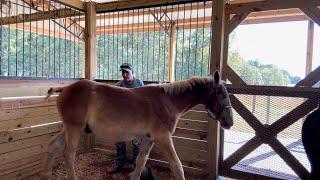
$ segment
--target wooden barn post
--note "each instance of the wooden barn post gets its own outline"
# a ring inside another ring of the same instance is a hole
[[[96,52],[96,14],[95,3],[93,2],[86,2],[85,5],[86,10],[85,13],[85,78],[87,79],[94,80],[96,77],[97,57]],[[95,138],[94,134],[88,134],[84,136],[85,140],[85,148],[88,149],[93,148],[95,140]]]
[[[223,57],[225,30],[225,14],[226,0],[217,0],[213,3],[212,12],[212,28],[211,53],[210,70],[210,74],[213,74],[215,71],[220,69],[221,75],[226,74],[222,72],[226,70],[221,64],[223,61]],[[220,135],[220,124],[216,121],[209,120],[208,135],[208,167],[209,179],[217,179],[219,174],[218,172],[219,166],[218,168],[219,163]]]
[[[168,78],[169,82],[173,82],[174,81],[175,69],[175,60],[176,42],[176,22],[171,21],[169,35],[170,37],[169,42],[169,46],[168,63]]]
[[[92,80],[96,78],[96,68],[97,62],[96,49],[96,14],[95,3],[93,2],[86,2],[85,5],[86,9],[85,16],[85,78],[88,79]]]
[[[314,33],[314,23],[311,19],[308,24],[308,28],[307,43],[307,47],[306,62],[306,66],[305,75],[307,76],[312,70],[313,51]]]

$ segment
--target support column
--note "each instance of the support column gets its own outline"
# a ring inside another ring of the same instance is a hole
[[[85,5],[86,9],[85,18],[85,78],[88,79],[92,80],[96,78],[96,68],[97,64],[96,47],[96,14],[95,3],[91,2],[86,2]]]
[[[176,22],[171,21],[170,30],[169,36],[170,34],[169,42],[169,46],[168,63],[168,78],[169,82],[173,82],[175,77],[175,62],[176,44]]]
[[[224,71],[227,69],[223,69],[223,55],[225,31],[225,6],[226,0],[217,0],[213,3],[212,12],[212,28],[211,53],[210,70],[210,74],[213,74],[216,70],[220,70],[222,76]],[[208,167],[209,179],[218,179],[219,173],[218,171],[219,167],[220,132],[220,126],[218,122],[211,119],[209,119],[208,136]]]
[[[311,20],[310,19],[308,26],[307,44],[307,48],[306,61],[306,68],[305,75],[308,75],[312,70],[313,51],[314,34],[314,22]]]

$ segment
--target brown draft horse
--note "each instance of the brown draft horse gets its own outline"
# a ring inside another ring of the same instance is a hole
[[[142,170],[146,163],[152,148],[155,143],[161,148],[170,165],[176,179],[182,180],[185,179],[182,165],[176,153],[172,139],[179,117],[184,113],[196,105],[201,104],[205,105],[209,115],[214,119],[218,120],[223,128],[229,129],[233,124],[233,116],[229,96],[226,88],[220,79],[219,73],[215,72],[214,76],[199,78],[192,78],[187,80],[159,85],[153,85],[130,89],[122,88],[86,80],[81,80],[64,88],[51,88],[48,92],[48,97],[55,92],[61,92],[57,99],[57,106],[64,124],[64,130],[55,136],[49,144],[45,167],[42,173],[41,179],[49,179],[52,173],[52,167],[54,163],[54,157],[60,152],[64,150],[68,179],[76,179],[74,168],[75,154],[79,139],[80,133],[88,124],[92,132],[100,136],[107,136],[112,137],[116,140],[130,140],[137,136],[142,137],[142,142],[139,154],[136,161],[136,166],[131,179],[138,180]]]

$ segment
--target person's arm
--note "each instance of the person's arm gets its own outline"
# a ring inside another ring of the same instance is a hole
[[[123,81],[119,80],[121,81],[118,81],[115,85],[120,87],[121,86],[121,82]]]
[[[139,79],[139,82],[140,86],[144,86],[144,85],[143,81]]]

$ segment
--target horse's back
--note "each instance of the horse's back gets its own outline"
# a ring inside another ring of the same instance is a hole
[[[315,111],[308,115],[302,127],[302,140],[306,153],[311,165],[311,179],[320,179],[320,109],[315,110]]]

